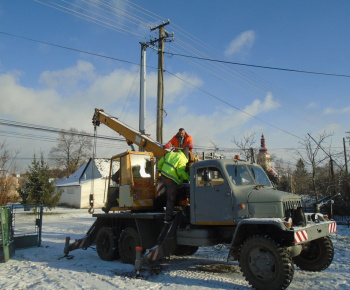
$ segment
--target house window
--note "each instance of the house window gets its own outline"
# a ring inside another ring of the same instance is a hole
[[[67,194],[74,194],[74,187],[68,187],[67,190]]]

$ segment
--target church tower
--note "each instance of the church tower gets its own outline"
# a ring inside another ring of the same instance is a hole
[[[270,165],[271,158],[269,154],[267,153],[267,149],[265,146],[265,139],[263,134],[262,133],[261,140],[261,144],[258,155],[257,156],[257,163],[269,172],[271,172],[271,163]]]

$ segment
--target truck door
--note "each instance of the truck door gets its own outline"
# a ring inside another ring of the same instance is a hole
[[[233,224],[233,212],[231,188],[218,167],[205,167],[203,168],[198,168],[195,177],[195,187],[194,201],[195,205],[194,210],[196,224],[219,224],[226,225]]]

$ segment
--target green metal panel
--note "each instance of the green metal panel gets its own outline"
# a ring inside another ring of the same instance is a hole
[[[12,221],[11,215],[11,211],[10,207],[5,206],[1,206],[3,207],[0,207],[0,222],[1,236],[1,240],[0,261],[3,262],[7,262],[15,252],[14,240],[13,239],[11,223]]]
[[[15,248],[18,249],[27,248],[31,247],[40,246],[38,236],[38,234],[31,234],[33,235],[15,236],[14,239]]]

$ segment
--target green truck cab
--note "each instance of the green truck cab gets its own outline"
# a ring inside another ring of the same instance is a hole
[[[254,288],[261,289],[282,289],[287,287],[292,279],[294,271],[293,263],[305,271],[321,271],[327,268],[333,260],[334,250],[329,234],[336,232],[336,223],[321,214],[304,214],[301,197],[295,194],[280,191],[275,189],[263,170],[259,165],[236,159],[213,159],[194,163],[191,168],[190,195],[190,225],[194,231],[191,236],[191,230],[178,230],[176,243],[197,246],[224,243],[228,244],[230,249],[227,259],[239,261],[240,267],[245,277]]]

